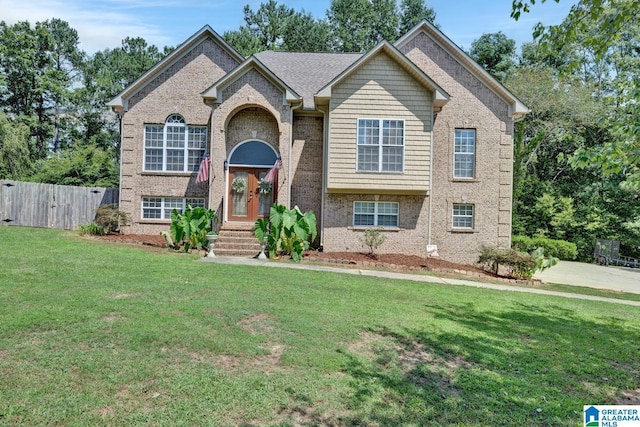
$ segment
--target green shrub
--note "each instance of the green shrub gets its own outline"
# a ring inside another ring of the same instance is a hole
[[[279,250],[283,254],[289,254],[294,262],[300,262],[303,252],[310,248],[310,242],[314,241],[317,235],[316,215],[311,211],[302,213],[297,205],[292,209],[288,209],[283,205],[275,204],[271,206],[269,220],[259,219],[254,223],[254,232],[257,239],[262,242],[266,239],[269,258],[275,258]]]
[[[185,253],[194,248],[199,250],[208,247],[208,241],[205,236],[212,231],[213,224],[217,219],[215,210],[198,207],[194,208],[188,204],[185,210],[182,214],[176,209],[172,210],[171,219],[172,221],[169,232],[162,232],[168,243],[172,248],[177,249],[182,245]]]
[[[531,278],[536,270],[538,264],[536,260],[531,254],[518,251],[514,249],[496,248],[494,247],[482,246],[478,262],[489,268],[494,274],[498,275],[499,267],[503,266],[508,268],[511,275],[516,278],[527,279]]]
[[[545,257],[552,257],[564,260],[575,260],[578,254],[576,244],[562,240],[558,240],[542,237],[525,237],[527,236],[514,235],[512,238],[512,248],[524,252],[532,253],[534,251],[538,248],[543,248]]]
[[[117,205],[111,204],[101,205],[96,211],[96,216],[95,223],[103,227],[106,233],[116,232],[120,232],[121,227],[129,225],[131,221],[129,215],[125,212],[119,209]]]
[[[83,235],[104,235],[105,233],[105,229],[100,225],[94,222],[89,222],[91,223],[81,224],[79,226],[80,234]]]

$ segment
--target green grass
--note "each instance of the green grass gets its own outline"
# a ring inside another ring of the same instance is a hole
[[[640,294],[617,291],[610,291],[587,287],[551,283],[547,284],[546,284],[536,286],[536,288],[560,292],[574,293],[578,294],[595,296],[632,301],[640,301]]]
[[[530,294],[390,280],[322,272],[240,266],[197,262],[195,256],[84,240],[66,231],[0,226],[1,249],[0,292],[0,425],[63,425],[67,426],[134,425],[254,425],[483,425],[554,426],[581,425],[584,404],[639,404],[638,379],[640,372],[640,315],[638,307]]]

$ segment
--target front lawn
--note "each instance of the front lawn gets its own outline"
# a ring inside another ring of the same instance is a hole
[[[582,425],[582,407],[589,404],[640,404],[640,309],[630,306],[521,293],[390,280],[322,272],[239,266],[198,262],[194,256],[86,240],[68,231],[2,226],[0,282],[0,425],[159,425],[281,425],[482,425],[555,426]]]

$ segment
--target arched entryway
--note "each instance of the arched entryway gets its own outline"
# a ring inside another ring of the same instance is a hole
[[[277,181],[276,177],[277,169],[272,175],[270,172],[280,157],[272,146],[260,140],[248,140],[237,145],[231,152],[227,160],[228,173],[227,186],[227,221],[253,222],[257,219],[268,217],[271,206],[276,199],[277,193]]]

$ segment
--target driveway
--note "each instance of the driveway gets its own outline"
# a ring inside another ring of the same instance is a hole
[[[559,261],[557,265],[540,273],[536,273],[534,277],[544,282],[589,287],[593,288],[634,293],[640,294],[640,269],[635,269],[619,267],[564,261]]]

